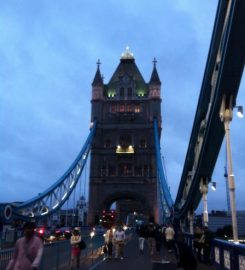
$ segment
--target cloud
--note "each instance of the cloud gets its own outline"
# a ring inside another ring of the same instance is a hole
[[[190,137],[211,37],[217,1],[154,1],[111,1],[102,2],[98,0],[86,1],[48,1],[13,1],[0,2],[0,56],[1,60],[0,71],[1,85],[0,106],[1,149],[0,153],[1,169],[0,196],[2,201],[26,200],[47,188],[65,172],[78,154],[88,134],[89,128],[91,104],[91,85],[96,69],[96,62],[99,57],[102,63],[101,70],[107,83],[118,65],[120,56],[128,44],[136,57],[136,62],[146,81],[149,81],[152,70],[152,57],[158,58],[157,69],[162,82],[162,109],[163,129],[161,145],[166,164],[169,184],[174,198],[177,190]],[[240,131],[234,135],[234,168],[238,174],[238,189],[242,191],[241,180],[244,174],[243,165],[244,156],[242,132],[244,123],[234,121],[234,130]],[[223,207],[225,197],[221,194],[209,200],[218,207]],[[238,207],[244,204],[242,197],[238,197]],[[218,168],[216,173],[219,178],[222,174]],[[244,94],[238,99],[244,102]],[[242,143],[237,145],[236,140]]]

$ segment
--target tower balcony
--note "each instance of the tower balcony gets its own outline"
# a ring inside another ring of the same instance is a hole
[[[118,145],[116,148],[116,153],[119,154],[134,154],[135,152],[134,147],[131,145],[125,147]]]

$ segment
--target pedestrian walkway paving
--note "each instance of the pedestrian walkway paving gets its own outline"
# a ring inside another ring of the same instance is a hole
[[[144,254],[140,254],[138,244],[138,238],[135,234],[130,241],[126,244],[124,252],[124,259],[109,259],[105,257],[100,261],[89,269],[92,270],[134,270],[138,269],[143,270],[172,270],[177,269],[176,259],[174,253],[168,253],[166,249],[162,249],[159,254],[150,255],[148,249],[147,244],[145,245]],[[210,269],[213,270],[216,268],[207,266],[200,263],[198,266],[198,270],[206,270]]]

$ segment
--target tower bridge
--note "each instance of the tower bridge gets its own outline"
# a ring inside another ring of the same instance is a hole
[[[118,210],[121,203],[128,209],[129,213],[124,213],[124,217],[117,216],[120,220],[126,220],[126,216],[133,212],[141,212],[142,214],[154,217],[157,222],[159,220],[157,186],[157,176],[156,153],[154,139],[154,131],[153,124],[155,118],[158,124],[158,128],[157,133],[161,134],[161,82],[157,71],[155,59],[151,76],[149,83],[146,83],[137,66],[133,55],[128,47],[121,57],[119,64],[107,85],[104,83],[101,75],[99,63],[92,85],[92,109],[91,122],[97,121],[97,128],[91,151],[88,223],[93,224],[96,218],[101,214],[103,209],[110,209],[111,203],[116,202]]]
[[[203,198],[204,204],[204,223],[208,225],[206,198],[207,190],[222,143],[225,135],[228,155],[228,175],[234,240],[237,241],[238,233],[236,227],[235,188],[229,141],[229,124],[232,119],[232,113],[234,109],[244,66],[245,38],[244,34],[245,16],[245,4],[243,0],[232,1],[220,0],[218,6],[213,33],[194,121],[182,174],[175,203],[171,196],[165,174],[160,151],[160,139],[164,125],[161,114],[161,105],[163,92],[155,58],[153,62],[153,69],[149,81],[146,82],[137,66],[133,55],[128,48],[122,55],[118,66],[107,84],[103,80],[100,69],[100,61],[98,61],[96,74],[92,83],[91,120],[92,125],[86,141],[79,155],[62,177],[46,190],[35,197],[23,203],[10,203],[1,205],[1,216],[4,222],[10,222],[14,219],[39,220],[55,213],[60,209],[78,187],[78,182],[90,153],[89,198],[88,223],[93,225],[102,211],[110,209],[111,205],[116,202],[118,210],[124,208],[128,211],[119,213],[119,220],[125,220],[126,216],[134,211],[139,212],[160,223],[165,221],[174,219],[179,223],[189,221],[190,230],[193,234],[193,213]]]

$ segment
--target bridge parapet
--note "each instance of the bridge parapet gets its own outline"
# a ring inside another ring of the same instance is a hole
[[[218,239],[214,239],[212,242],[212,253],[211,258],[212,256],[213,263],[216,269],[235,270],[245,270],[245,246],[244,244],[231,242],[224,240]],[[190,233],[185,233],[185,241],[192,249],[193,247],[193,243],[194,235]]]
[[[243,244],[236,244],[232,242],[227,242],[229,241],[215,239],[213,242],[213,253],[214,263],[217,269],[223,269],[240,270],[244,270],[245,268],[245,245]]]

